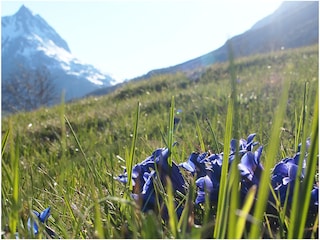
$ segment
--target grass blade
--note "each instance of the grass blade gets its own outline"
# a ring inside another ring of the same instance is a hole
[[[318,233],[319,223],[319,215],[317,214],[316,218],[315,216],[315,221],[312,228],[312,232],[311,239],[315,239],[319,237],[317,236],[316,235],[317,231]]]
[[[133,188],[132,181],[132,171],[134,159],[135,150],[137,138],[138,128],[139,117],[140,107],[140,102],[138,102],[137,105],[136,113],[134,121],[134,127],[132,143],[129,157],[126,163],[127,170],[128,176],[128,181],[129,189],[131,192]]]
[[[318,136],[318,93],[315,101],[313,122],[312,123],[312,130],[311,141],[310,152],[308,156],[307,163],[306,175],[302,183],[301,190],[301,194],[294,195],[294,201],[297,202],[295,207],[292,211],[293,211],[292,215],[293,217],[291,220],[291,226],[288,237],[290,238],[294,237],[295,238],[303,238],[304,230],[308,212],[311,195],[311,191],[313,186],[314,180],[315,175],[317,167],[317,157],[319,152],[318,145],[319,141]],[[305,151],[302,147],[302,153]],[[303,154],[299,157],[303,158]],[[299,216],[296,215],[299,211]]]
[[[234,238],[237,234],[238,229],[231,226],[235,226],[236,226],[238,219],[238,215],[236,214],[238,210],[240,202],[239,191],[239,187],[240,177],[238,167],[240,160],[238,152],[239,152],[238,146],[239,132],[240,128],[239,127],[239,119],[237,94],[237,90],[236,75],[234,61],[233,50],[230,42],[229,46],[229,70],[231,77],[231,99],[230,99],[232,106],[232,111],[233,109],[232,116],[232,134],[233,138],[237,141],[235,153],[235,157],[231,166],[229,179],[228,182],[228,189],[230,189],[230,199],[228,225],[230,226],[228,230],[228,238]]]
[[[168,158],[168,163],[171,168],[172,166],[172,160],[173,140],[174,122],[174,115],[175,103],[174,96],[172,96],[171,100],[171,104],[169,120],[168,137],[168,142],[167,140],[169,152],[171,153]]]
[[[177,238],[178,236],[178,231],[177,227],[178,223],[177,216],[175,210],[174,201],[175,203],[173,192],[172,184],[169,178],[167,178],[167,193],[166,204],[168,209],[169,219],[169,224],[171,232],[173,236],[173,238]]]
[[[195,113],[194,117],[195,115],[196,128],[199,141],[201,152],[205,152],[206,151],[204,142],[200,127],[198,119]]]
[[[229,197],[227,191],[228,183],[227,185],[228,175],[228,171],[229,159],[230,149],[229,145],[230,145],[232,131],[233,111],[233,106],[232,101],[229,101],[227,117],[225,132],[224,143],[224,150],[222,167],[218,201],[217,212],[216,222],[214,232],[214,238],[224,238],[226,230],[227,224],[227,218],[228,214],[227,205],[229,202]]]
[[[206,118],[206,121],[210,129],[210,131],[213,137],[215,143],[216,149],[215,153],[216,152],[220,153],[221,152],[219,146],[216,136],[216,135],[213,130],[212,126],[208,118]]]
[[[256,187],[255,185],[249,189],[244,205],[241,211],[240,212],[238,220],[236,224],[236,233],[235,238],[239,239],[240,238],[242,237],[245,227],[245,224],[250,211],[254,201],[256,191]]]
[[[228,234],[228,238],[236,238],[239,229],[231,226],[236,226],[238,221],[238,216],[237,211],[238,213],[240,199],[239,196],[239,177],[240,179],[238,168],[238,164],[234,158],[233,162],[234,161],[231,165],[230,174],[228,181],[228,194],[230,194],[229,212],[228,225],[230,226],[227,233]]]
[[[10,129],[8,129],[5,134],[2,139],[2,152],[1,150],[2,157],[3,159],[4,151],[4,150],[6,146],[8,140],[9,132],[10,134]]]
[[[65,202],[70,213],[73,225],[73,228],[74,234],[77,234],[78,230],[81,237],[82,238],[84,238],[83,234],[81,230],[79,232],[80,226],[79,222],[74,213],[71,206],[69,199],[67,195],[64,191],[62,191],[63,195],[64,202]],[[76,236],[72,236],[74,237],[70,237],[72,238],[76,238]]]
[[[10,145],[10,159],[11,163],[12,181],[12,205],[9,223],[9,227],[11,232],[11,235],[14,236],[14,235],[17,230],[18,219],[19,215],[18,216],[19,210],[19,182],[20,178],[19,169],[19,136],[16,137],[16,140],[13,139],[13,133],[14,132],[10,131],[10,137],[9,135]],[[12,127],[12,123],[10,120],[9,125],[9,129],[13,129]]]
[[[104,233],[102,219],[100,209],[100,205],[99,205],[97,193],[94,191],[93,190],[94,204],[95,202],[94,207],[95,212],[94,217],[94,223],[96,235],[101,239],[103,239],[105,238]],[[95,189],[94,186],[93,189]]]

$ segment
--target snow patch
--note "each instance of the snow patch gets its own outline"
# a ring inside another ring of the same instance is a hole
[[[105,79],[105,76],[102,75],[97,73],[98,74],[89,75],[91,76],[87,77],[88,80],[93,83],[97,85],[103,85],[103,82],[101,80]]]

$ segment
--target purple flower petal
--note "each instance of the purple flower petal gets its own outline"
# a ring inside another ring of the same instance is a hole
[[[236,147],[237,141],[236,139],[232,139],[230,142],[230,151],[231,153],[236,151]]]
[[[193,152],[189,157],[187,161],[187,162],[180,163],[179,166],[192,173],[194,173],[196,170],[195,162],[196,162],[199,155],[199,153]]]
[[[213,189],[213,184],[209,176],[205,176],[200,178],[196,181],[196,185],[198,188],[196,202],[196,204],[204,203],[205,201],[205,196],[206,192],[211,192],[215,189]]]
[[[314,187],[312,191],[311,192],[311,205],[314,206],[318,207],[319,203],[318,205],[319,193],[319,189],[318,187]]]
[[[253,140],[256,135],[256,133],[254,133],[250,134],[247,138],[248,145],[250,142],[253,142]]]
[[[43,211],[40,213],[39,217],[38,217],[41,222],[43,223],[47,220],[50,215],[50,207],[47,208]]]
[[[180,163],[179,166],[180,167],[181,167],[186,170],[192,173],[195,173],[195,165],[191,162],[182,162],[184,163]]]
[[[260,159],[262,154],[263,146],[261,146],[255,151],[254,156],[254,158],[256,165],[260,165]]]
[[[238,168],[240,172],[240,175],[244,178],[248,179],[248,180],[252,181],[253,177],[253,175],[246,166],[241,163],[239,165],[238,163]]]
[[[249,172],[250,172],[252,176],[253,175],[256,168],[256,166],[254,158],[254,154],[251,152],[249,152],[245,153],[241,159],[240,163],[247,168]]]

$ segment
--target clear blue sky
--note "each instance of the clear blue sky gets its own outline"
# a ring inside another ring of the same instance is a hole
[[[231,0],[133,0],[69,1],[23,1],[1,0],[1,16],[7,16],[16,13],[22,4],[29,8],[34,14],[38,14],[48,22],[67,42],[73,54],[81,60],[97,67],[104,72],[109,73],[118,80],[128,79],[145,74],[151,70],[175,65],[205,54],[222,46],[227,39],[242,33],[252,27],[254,23],[275,11],[280,5],[282,1],[278,0],[253,0],[249,1]]]

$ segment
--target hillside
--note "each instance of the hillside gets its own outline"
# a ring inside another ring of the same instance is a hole
[[[285,1],[275,12],[255,23],[252,28],[241,34],[233,37],[227,41],[223,46],[204,55],[176,65],[165,68],[150,70],[147,74],[137,77],[131,80],[137,81],[150,78],[159,74],[172,74],[180,72],[184,74],[192,80],[196,80],[205,72],[207,67],[213,64],[218,63],[227,62],[229,58],[228,52],[231,45],[234,57],[237,58],[271,52],[276,52],[283,49],[297,48],[317,44],[319,40],[318,36],[319,34],[319,8],[318,1]],[[123,85],[119,84],[111,87],[107,87],[91,92],[86,96],[98,96],[108,94]]]
[[[146,76],[162,73],[172,73],[180,71],[185,72],[191,72],[199,68],[202,68],[217,62],[223,62],[228,61],[228,49],[230,44],[232,46],[235,58],[240,57],[280,50],[282,48],[297,48],[318,43],[319,27],[319,1],[284,1],[282,5],[272,14],[260,20],[250,29],[242,34],[235,36],[230,39],[221,47],[207,54],[180,64],[167,68],[154,70],[150,71]]]
[[[165,129],[165,125],[158,125],[158,119],[165,122],[172,95],[176,97],[176,109],[182,109],[181,115],[183,127],[192,126],[195,116],[201,119],[209,118],[217,130],[219,136],[223,136],[224,122],[228,97],[230,91],[229,82],[230,75],[228,71],[228,63],[212,64],[197,80],[192,81],[182,73],[158,75],[145,80],[124,83],[121,87],[108,95],[99,97],[95,96],[86,98],[65,105],[64,111],[76,129],[82,133],[88,132],[93,135],[97,134],[97,138],[94,142],[100,146],[110,148],[111,152],[118,152],[123,150],[121,146],[126,146],[130,141],[129,135],[132,127],[132,118],[138,100],[141,104],[141,126],[140,133],[158,144],[161,139],[159,131]],[[302,89],[305,81],[309,81],[310,99],[315,95],[316,88],[318,81],[318,45],[310,47],[292,50],[287,50],[237,59],[236,64],[236,72],[239,83],[238,87],[239,97],[244,115],[249,114],[247,121],[252,123],[250,128],[242,129],[243,133],[257,130],[262,120],[259,115],[262,104],[265,109],[263,120],[266,125],[270,124],[274,106],[280,93],[281,82],[289,76],[286,68],[290,67],[290,77],[294,78],[291,87],[295,89],[291,94],[295,94]],[[15,131],[26,137],[26,142],[32,143],[41,139],[41,145],[51,148],[60,139],[61,129],[60,123],[61,105],[51,108],[42,108],[34,112],[17,114],[10,117],[3,117],[2,122],[2,134],[6,131],[9,118],[16,123]],[[288,111],[292,114],[296,105],[293,101]],[[117,144],[108,145],[109,138],[116,140]],[[260,138],[264,138],[264,130],[262,130]],[[31,123],[32,127],[26,128]]]
[[[236,91],[233,99],[237,105],[237,127],[232,134],[244,137],[256,132],[256,141],[268,149],[262,153],[261,161],[264,166],[271,162],[278,162],[286,156],[293,156],[302,138],[300,123],[305,112],[303,128],[307,137],[312,133],[311,123],[314,116],[314,105],[318,91],[318,73],[319,65],[318,44],[305,48],[285,50],[236,59],[234,65],[223,63],[211,65],[197,80],[192,81],[181,73],[154,76],[149,79],[138,81],[130,81],[106,96],[85,98],[75,102],[25,113],[19,113],[2,118],[3,151],[2,156],[2,192],[4,201],[2,203],[2,227],[6,235],[12,219],[21,238],[30,238],[26,225],[31,208],[41,211],[50,205],[52,214],[48,220],[48,224],[60,238],[139,238],[172,238],[173,234],[158,214],[141,213],[133,202],[128,187],[115,180],[123,171],[130,158],[130,150],[133,142],[135,121],[138,122],[133,161],[134,165],[145,159],[156,149],[166,146],[171,100],[173,95],[175,100],[174,116],[176,124],[173,133],[173,140],[178,142],[173,155],[174,162],[179,163],[186,161],[190,153],[209,151],[214,153],[221,152],[228,126],[227,112],[231,94],[231,75],[236,78]],[[214,234],[204,225],[190,226],[191,230],[180,232],[182,238],[211,238]],[[273,222],[270,231],[258,232],[259,238],[286,238],[286,231],[279,229],[277,223]],[[280,119],[276,112],[287,82],[290,84],[288,89],[289,97],[284,99],[284,117]],[[273,144],[275,139],[280,143],[276,147],[279,154],[274,153],[275,159],[267,159],[269,146]],[[317,235],[318,229],[312,225],[317,214],[313,211],[306,224],[309,229],[315,229]],[[276,139],[271,138],[273,126],[278,121],[284,121],[279,127],[275,128]],[[194,222],[201,221],[201,214],[195,212]],[[190,194],[196,194],[195,186],[190,183]],[[137,113],[138,102],[141,109]],[[47,235],[36,236],[42,238]]]

